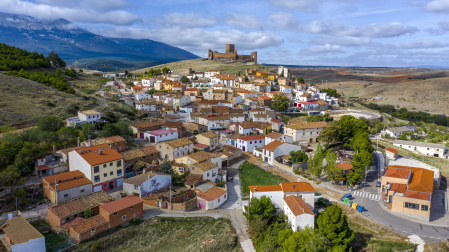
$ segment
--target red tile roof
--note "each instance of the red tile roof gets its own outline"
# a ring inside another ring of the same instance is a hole
[[[55,187],[55,184],[50,184],[50,186],[54,191],[57,188],[58,191],[61,191],[69,189],[74,188],[85,185],[91,184],[91,180],[85,177],[81,178],[79,178],[67,181],[57,183],[57,187]]]
[[[277,119],[271,119],[271,122],[274,122],[279,124],[280,122],[281,124],[281,121]]]
[[[258,98],[265,100],[270,100],[273,99],[267,96],[259,96]]]
[[[208,201],[216,200],[217,199],[224,195],[227,191],[226,189],[214,186],[209,190],[207,192],[199,191],[199,194],[198,192],[197,197],[205,200]]]
[[[427,193],[433,193],[434,175],[433,171],[422,168],[411,167],[403,166],[392,165],[387,167],[384,175],[385,176],[397,178],[407,178],[411,176],[407,190],[407,191],[411,190],[412,191]]]
[[[263,146],[262,148],[267,150],[269,151],[273,151],[278,147],[283,144],[284,144],[284,142],[277,140],[276,140],[272,141],[272,142],[268,144]]]
[[[353,167],[353,165],[347,162],[342,162],[344,163],[338,164],[335,166],[343,168],[341,169],[345,171],[347,170],[351,170]]]
[[[142,201],[139,197],[133,196],[129,196],[107,203],[106,203],[100,206],[100,210],[101,209],[110,214],[117,212],[124,209],[138,204],[141,203],[143,204],[143,199]]]
[[[313,211],[310,208],[301,197],[291,195],[283,198],[285,202],[289,208],[293,213],[296,216],[306,213],[312,215],[314,215]]]
[[[272,132],[267,135],[266,136],[266,137],[274,139],[284,136],[281,134],[276,132]]]
[[[51,168],[47,165],[41,165],[38,167],[38,171],[40,171],[49,169]]]
[[[287,192],[314,192],[315,190],[309,183],[305,182],[285,182],[280,184],[284,193]]]
[[[91,230],[96,228],[97,227],[104,225],[108,223],[106,219],[104,219],[101,215],[97,215],[95,216],[94,216],[81,222],[75,224],[71,226],[77,233],[83,233]]]
[[[153,131],[147,133],[154,136],[159,136],[168,134],[178,132],[174,130],[167,130],[160,129]]]
[[[413,191],[407,190],[404,195],[404,197],[419,199],[424,200],[430,200],[431,196],[431,193],[426,193]]]
[[[113,161],[123,159],[123,156],[115,150],[111,148],[110,148],[108,144],[100,144],[102,145],[97,145],[90,147],[81,148],[75,151],[79,155],[87,162],[91,165],[96,165]],[[102,153],[100,155],[100,151],[101,149]]]
[[[78,170],[73,170],[75,171],[71,171],[58,174],[42,178],[43,180],[44,181],[50,183],[54,183],[56,179],[58,181],[72,179],[78,177],[83,177],[84,175],[85,174]]]
[[[389,147],[385,150],[388,151],[392,153],[397,154],[398,152],[399,151],[390,147]]]
[[[407,184],[405,184],[393,183],[391,186],[390,190],[398,193],[403,193],[405,192],[407,188]]]
[[[383,176],[398,178],[406,179],[410,176],[411,172],[409,169],[400,169],[391,167],[387,167],[385,172]]]
[[[248,141],[259,140],[263,140],[266,138],[262,135],[250,135],[248,136],[243,136],[238,138],[239,140]]]
[[[263,185],[259,186],[249,186],[250,191],[254,193],[254,191],[260,192],[273,191],[282,191],[282,189],[281,185]]]

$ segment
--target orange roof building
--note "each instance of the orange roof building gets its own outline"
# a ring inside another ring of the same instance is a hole
[[[393,165],[386,167],[381,180],[382,195],[382,199],[388,204],[388,208],[393,211],[417,218],[430,221],[431,204],[433,192],[435,175],[433,170],[421,168]]]
[[[90,180],[79,170],[75,170],[42,178],[43,182],[44,195],[54,203],[57,204],[82,196],[84,196],[92,193],[92,185]]]
[[[107,143],[93,146],[81,148],[69,153],[69,170],[71,171],[78,170],[85,174],[86,177],[92,181],[92,190],[97,191],[102,190],[107,191],[121,186],[124,176],[124,157],[110,146]]]
[[[289,195],[291,196],[284,197],[284,213],[287,217],[289,223],[292,227],[293,231],[303,230],[308,226],[314,229],[314,217],[315,215],[311,208],[309,207],[301,197],[293,195]]]
[[[215,186],[205,192],[201,191],[199,191],[197,195],[198,201],[198,207],[201,209],[205,210],[209,210],[217,208],[223,204],[227,199],[227,190],[224,188],[222,188]]]

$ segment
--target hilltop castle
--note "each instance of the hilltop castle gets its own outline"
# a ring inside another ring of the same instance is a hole
[[[237,61],[252,62],[257,63],[257,52],[251,52],[251,55],[238,55],[234,44],[226,44],[226,52],[224,53],[219,53],[215,51],[208,50],[208,58],[209,60],[230,61],[228,60]]]

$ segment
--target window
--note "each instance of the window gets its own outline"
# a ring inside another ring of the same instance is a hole
[[[64,198],[69,196],[68,195],[68,194],[64,194]]]
[[[117,176],[121,176],[122,174],[122,170],[120,169],[118,170],[117,171]]]
[[[123,217],[122,215],[122,220],[125,221],[126,219],[126,215],[124,215]]]
[[[220,203],[220,199],[218,199],[218,203]]]
[[[109,166],[113,166],[113,162],[111,162]]]
[[[94,182],[100,182],[100,175],[99,177],[98,175],[94,177]]]
[[[421,210],[424,211],[428,211],[428,206],[426,205],[421,205]]]
[[[415,209],[419,210],[419,204],[412,203],[406,202],[405,203],[405,207],[408,208]]]
[[[183,168],[181,167],[179,167],[179,172],[183,173],[181,172],[183,172]]]
[[[94,173],[98,173],[99,171],[99,166],[95,166],[94,169]]]
[[[111,171],[110,173],[111,177],[113,175],[113,171]]]
[[[207,173],[207,177],[209,177],[209,173]]]
[[[84,193],[85,191],[85,189],[83,189],[79,191],[81,192],[79,193]]]
[[[118,213],[116,212],[112,215],[116,216]]]
[[[117,167],[120,167],[121,165],[121,160],[120,160],[115,163],[117,163]]]
[[[106,186],[106,184],[103,184],[104,189]]]
[[[134,209],[134,206],[131,206],[130,209]]]
[[[135,190],[138,190],[138,186],[136,184],[134,187]]]
[[[106,168],[107,166],[107,164],[103,164],[103,168]]]

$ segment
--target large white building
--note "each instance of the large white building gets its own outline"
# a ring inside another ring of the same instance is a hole
[[[278,209],[283,211],[292,226],[293,231],[303,230],[307,226],[314,227],[314,216],[313,212],[314,208],[315,190],[311,185],[305,182],[287,182],[279,185],[249,186],[250,192],[250,199],[265,196],[271,199],[271,200]]]
[[[236,145],[236,147],[242,150],[242,151],[251,152],[256,148],[257,148],[261,147],[265,145],[265,137],[262,135],[251,135],[247,136],[244,136],[237,138]]]
[[[393,143],[394,146],[396,146],[415,152],[428,156],[438,157],[442,158],[449,159],[449,155],[447,151],[446,145],[442,144],[436,144],[430,143],[418,142],[399,140],[395,140]]]
[[[94,110],[88,110],[84,111],[80,111],[78,112],[78,116],[76,117],[67,118],[67,126],[80,126],[85,123],[90,123],[94,124],[101,120],[101,113]]]
[[[151,143],[157,143],[171,140],[178,139],[178,131],[173,130],[169,130],[159,129],[157,130],[144,132],[144,139]]]
[[[326,122],[310,122],[302,121],[304,122],[299,122],[294,124],[286,125],[284,127],[284,134],[288,136],[292,137],[294,143],[295,142],[310,143],[317,142],[317,138],[321,132],[327,124]]]
[[[266,162],[271,165],[274,165],[275,158],[286,155],[290,154],[291,151],[296,151],[294,152],[301,150],[300,146],[289,143],[282,142],[278,140],[275,140],[264,146],[262,148],[262,158],[264,162]]]

